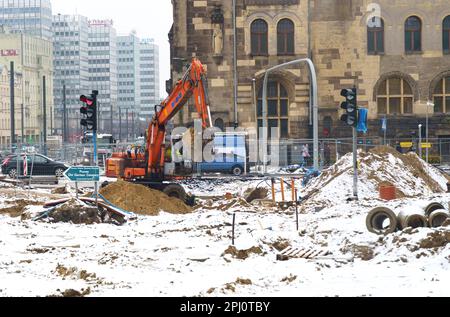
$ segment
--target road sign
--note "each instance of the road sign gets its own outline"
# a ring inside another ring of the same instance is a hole
[[[387,118],[383,118],[382,121],[382,129],[383,131],[387,131]]]
[[[423,143],[422,142],[421,147],[426,149],[427,147],[428,149],[432,148],[432,144],[430,143]]]
[[[71,181],[76,182],[99,182],[100,180],[100,172],[99,167],[70,167],[64,174],[65,177]]]
[[[401,142],[400,144],[401,148],[411,148],[413,145],[413,143],[411,142]]]

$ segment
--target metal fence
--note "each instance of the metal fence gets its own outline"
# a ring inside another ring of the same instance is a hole
[[[21,145],[12,148],[9,146],[0,146],[0,154],[2,158],[13,153],[36,153],[43,154],[55,160],[64,162],[70,165],[88,165],[93,164],[93,146],[90,144],[76,144],[71,143],[58,146],[44,146],[43,144]],[[288,140],[281,140],[275,143],[268,142],[269,156],[274,149],[278,152],[278,165],[281,167],[292,165],[301,165],[308,167],[313,165],[313,140],[309,140],[290,139]],[[330,166],[346,154],[352,152],[352,138],[346,139],[322,139],[319,143],[319,160],[322,167]],[[428,160],[431,164],[450,165],[450,139],[429,139]],[[412,151],[418,154],[420,153],[418,140],[404,139],[388,139],[386,144],[396,149],[400,152],[405,153]],[[113,152],[119,151],[126,152],[127,147],[132,143],[123,143],[119,144],[103,144],[99,145],[99,165],[104,166],[107,158],[111,156]],[[367,151],[381,145],[385,145],[385,141],[381,138],[358,138],[358,148],[362,150]],[[422,158],[426,160],[426,148],[422,148]],[[304,157],[305,147],[306,147],[310,156]],[[262,163],[261,155],[258,162]],[[248,149],[250,153],[253,150]]]

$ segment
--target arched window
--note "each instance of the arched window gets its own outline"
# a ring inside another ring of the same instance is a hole
[[[413,114],[413,103],[414,97],[412,89],[408,82],[401,78],[394,77],[386,80],[382,82],[378,89],[377,94],[378,114]]]
[[[450,16],[448,16],[444,19],[443,24],[443,50],[445,54],[450,54]]]
[[[368,43],[368,54],[372,54],[374,55],[384,53],[384,22],[380,17],[375,17],[369,21],[367,29]]]
[[[434,91],[433,97],[434,103],[435,104],[434,111],[437,113],[449,113],[450,111],[450,76],[441,79],[438,83]]]
[[[405,25],[405,52],[420,52],[422,49],[421,37],[422,25],[421,20],[415,16],[411,16],[406,20]]]
[[[278,128],[279,136],[282,138],[289,138],[289,100],[287,91],[282,84],[276,81],[269,81],[268,85],[267,96],[268,113],[267,113],[269,132],[269,138],[271,135],[272,128]],[[263,127],[263,90],[262,87],[259,93],[257,109],[258,121],[258,128]]]
[[[261,19],[256,19],[258,20],[253,21],[251,25],[251,49],[252,55],[258,56],[259,55],[268,55],[268,26],[265,21]]]
[[[287,19],[283,19],[279,21],[277,28],[277,37],[278,55],[291,55],[295,53],[295,45],[294,34],[295,36],[294,24],[291,20]]]

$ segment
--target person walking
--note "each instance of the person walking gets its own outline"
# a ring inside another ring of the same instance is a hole
[[[309,162],[310,155],[309,151],[309,147],[308,144],[304,144],[306,145],[303,145],[302,151],[303,163],[305,166],[308,166]]]

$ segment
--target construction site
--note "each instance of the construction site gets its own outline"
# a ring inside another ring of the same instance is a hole
[[[422,51],[422,35],[435,27],[427,21],[424,29],[419,16],[405,16],[405,26],[396,27],[394,12],[405,10],[403,2],[393,9],[388,4],[381,8],[365,1],[346,1],[204,0],[173,0],[168,6],[173,17],[168,39],[165,97],[160,97],[159,72],[154,69],[160,53],[153,39],[140,40],[135,29],[127,36],[117,36],[112,22],[58,14],[47,21],[55,30],[55,88],[50,74],[42,77],[42,96],[34,107],[42,107],[42,114],[35,114],[43,128],[35,143],[27,140],[25,127],[30,105],[21,104],[21,137],[17,134],[16,121],[15,93],[29,99],[16,80],[29,89],[24,73],[14,73],[14,63],[18,64],[20,50],[1,50],[3,57],[16,57],[2,78],[11,82],[2,104],[9,98],[10,117],[0,120],[11,136],[2,135],[0,190],[0,297],[383,297],[437,297],[450,295],[450,135],[447,103],[450,99],[450,73],[442,70],[450,50],[450,15],[435,26],[443,29],[443,59],[435,46]],[[389,32],[405,27],[405,54],[393,50],[395,42],[403,42],[401,36]],[[47,113],[47,94],[51,91],[62,96],[54,99],[57,115]],[[377,16],[392,9],[392,22]],[[84,66],[76,64],[72,57],[84,55],[85,62]],[[84,31],[84,44],[64,37],[81,36]],[[432,40],[423,41],[427,45],[442,40],[428,34]],[[126,132],[122,124],[122,111],[126,113]],[[81,52],[62,49],[78,45]],[[58,117],[58,127],[53,127],[53,117]],[[73,74],[80,82],[68,80]],[[144,17],[149,24],[157,19]],[[132,134],[128,127],[131,112]],[[449,4],[438,1],[444,9]]]
[[[178,182],[188,193],[197,197],[194,207],[142,185],[119,181],[101,189],[103,207],[107,200],[114,208],[96,208],[91,199],[93,193],[80,193],[75,199],[75,188],[69,184],[58,194],[43,190],[22,189],[2,182],[1,194],[0,269],[0,296],[148,296],[398,296],[446,296],[449,281],[450,248],[448,176],[412,154],[400,154],[390,147],[379,147],[368,152],[358,151],[360,196],[358,201],[349,200],[353,194],[348,190],[352,175],[351,153],[304,186],[301,179],[286,175],[283,180],[268,178],[191,180]],[[389,198],[379,190],[388,183],[396,188]],[[297,189],[299,200],[292,193],[292,185]],[[433,203],[432,210],[426,210]]]

